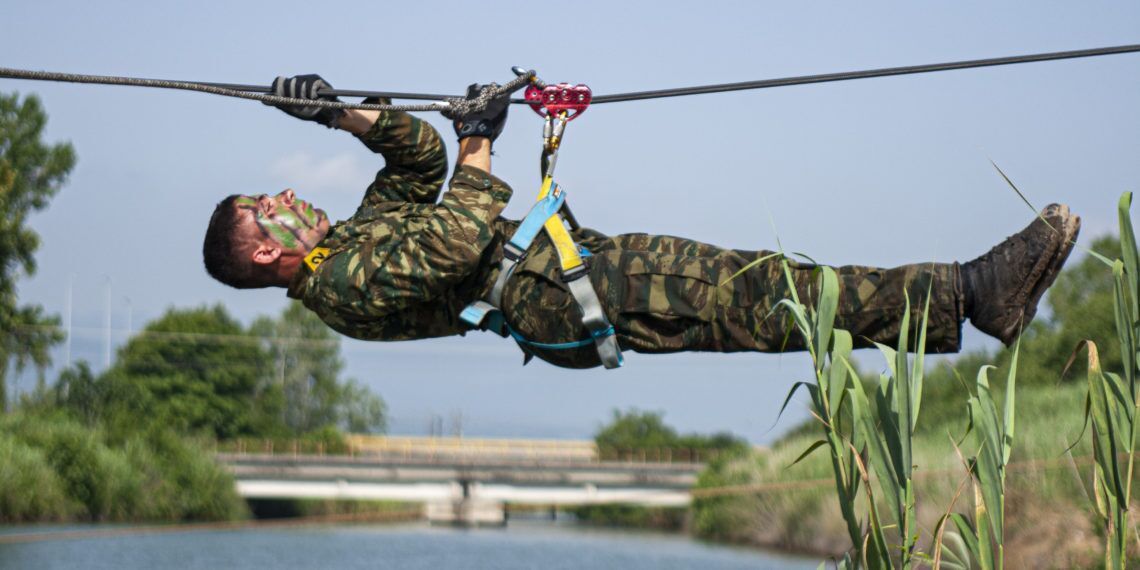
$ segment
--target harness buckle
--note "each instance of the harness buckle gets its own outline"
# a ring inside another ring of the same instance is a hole
[[[503,256],[514,263],[519,262],[525,255],[526,251],[517,247],[509,241],[503,245]]]
[[[588,265],[587,265],[584,259],[582,264],[567,270],[563,271],[561,277],[563,282],[567,284],[587,276],[589,275]]]

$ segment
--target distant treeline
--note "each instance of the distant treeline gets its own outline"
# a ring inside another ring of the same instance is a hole
[[[22,398],[0,423],[0,520],[215,520],[246,516],[245,504],[236,496],[233,479],[212,461],[215,442],[237,437],[313,441],[330,450],[345,446],[340,430],[375,431],[384,428],[384,402],[352,380],[341,380],[338,338],[298,304],[294,303],[278,319],[260,318],[247,330],[222,308],[172,309],[131,338],[118,352],[112,368],[97,376],[82,362]]]

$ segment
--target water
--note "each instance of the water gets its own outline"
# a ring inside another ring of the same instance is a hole
[[[506,528],[465,530],[416,524],[398,525],[359,525],[272,529],[255,529],[109,537],[0,544],[0,569],[106,569],[126,570],[164,568],[209,569],[221,568],[250,569],[368,568],[417,569],[550,569],[611,568],[627,570],[699,569],[704,570],[759,569],[797,570],[817,568],[819,561],[773,554],[750,549],[707,544],[680,535],[582,528],[568,522],[513,521]],[[43,527],[0,528],[0,534],[45,531]]]

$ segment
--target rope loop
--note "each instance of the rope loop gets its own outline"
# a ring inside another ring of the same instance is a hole
[[[445,100],[447,106],[440,111],[447,118],[453,120],[459,120],[471,114],[483,111],[492,100],[501,96],[507,95],[523,87],[531,81],[533,74],[525,74],[517,77],[501,86],[495,83],[490,83],[484,86],[476,97],[471,99],[463,98],[449,98]]]

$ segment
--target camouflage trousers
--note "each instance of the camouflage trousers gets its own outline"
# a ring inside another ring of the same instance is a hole
[[[592,282],[616,331],[621,348],[649,354],[688,351],[736,352],[741,351],[776,352],[805,349],[802,337],[791,328],[791,317],[782,309],[773,310],[781,299],[791,297],[779,258],[772,256],[731,279],[742,268],[772,252],[724,249],[684,238],[638,234],[609,237],[583,228],[575,238],[594,254],[589,259]],[[841,289],[835,325],[852,333],[857,346],[867,347],[874,341],[896,346],[908,295],[912,322],[918,324],[928,292],[931,296],[926,348],[930,352],[958,352],[962,317],[957,264],[925,263],[888,269],[859,266],[835,267]],[[543,235],[509,280],[503,296],[503,310],[508,323],[528,340],[544,343],[565,343],[588,338],[577,304],[560,278],[557,256]],[[556,366],[587,369],[601,364],[593,345],[578,348],[555,350],[524,346],[526,351]],[[818,297],[819,276],[814,265],[790,262],[792,278],[801,302],[814,306]]]

